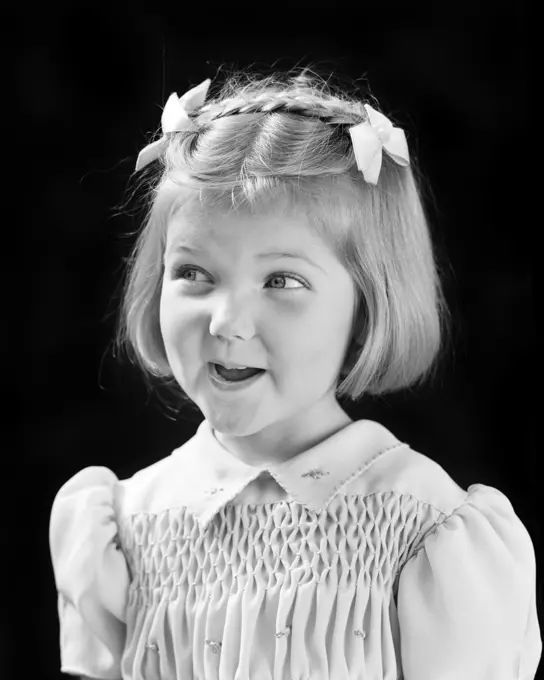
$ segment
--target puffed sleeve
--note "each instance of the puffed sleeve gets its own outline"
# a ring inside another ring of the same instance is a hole
[[[515,512],[508,498],[498,490],[480,483],[469,487],[465,501],[427,536],[422,545],[406,563],[399,577],[398,604],[402,667],[405,680],[534,680],[542,650],[542,645],[536,607],[536,565],[534,548],[529,534]]]
[[[114,507],[114,495],[120,481],[112,471],[104,467],[89,467],[82,470],[64,484],[55,497],[51,512],[49,538],[54,575],[58,594],[58,612],[60,624],[60,642],[61,672],[106,680],[119,680],[121,676],[120,662],[125,643],[126,629],[125,613],[129,586],[129,569],[117,539],[118,531]]]

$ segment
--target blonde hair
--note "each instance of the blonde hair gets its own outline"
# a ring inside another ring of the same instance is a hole
[[[198,220],[199,211],[208,209],[251,214],[303,211],[319,235],[328,243],[354,280],[356,295],[351,342],[338,378],[337,395],[357,402],[365,393],[379,395],[413,386],[433,374],[448,325],[448,311],[441,285],[429,227],[415,175],[417,170],[412,149],[410,167],[400,167],[385,152],[377,186],[367,184],[357,167],[347,127],[368,119],[362,102],[305,69],[298,76],[293,70],[262,77],[239,71],[231,74],[218,94],[190,115],[199,131],[171,133],[164,155],[154,169],[148,165],[143,181],[150,179],[147,215],[128,262],[115,342],[116,348],[125,350],[147,379],[158,377],[160,384],[173,389],[179,399],[193,403],[175,382],[167,360],[159,323],[159,305],[164,267],[163,262],[168,222],[179,209]],[[381,110],[373,97],[372,107]]]

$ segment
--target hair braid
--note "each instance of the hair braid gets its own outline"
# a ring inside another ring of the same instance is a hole
[[[250,98],[238,97],[234,99],[208,103],[201,107],[197,114],[200,123],[206,123],[230,115],[241,113],[291,113],[310,118],[318,118],[327,124],[338,125],[355,125],[368,118],[362,104],[358,106],[350,105],[347,111],[347,105],[339,100],[332,100],[328,102],[320,101],[308,96],[279,94],[270,96],[270,93],[264,93]]]

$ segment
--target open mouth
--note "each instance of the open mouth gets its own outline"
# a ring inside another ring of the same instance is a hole
[[[234,369],[227,369],[221,365],[210,362],[209,365],[211,376],[218,381],[226,384],[243,382],[248,381],[265,372],[265,370],[256,368]]]

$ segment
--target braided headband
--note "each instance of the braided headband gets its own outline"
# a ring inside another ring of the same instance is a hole
[[[368,120],[349,128],[357,166],[368,183],[375,185],[378,179],[382,162],[382,147],[397,164],[405,167],[409,165],[409,154],[404,130],[394,127],[387,117],[365,104]],[[140,151],[136,164],[136,171],[143,169],[146,165],[162,155],[166,146],[168,133],[179,131],[198,131],[198,128],[188,115],[203,104],[212,80],[208,79],[199,85],[191,89],[179,99],[176,93],[171,94],[164,108],[161,118],[163,135],[161,139],[148,145]]]

